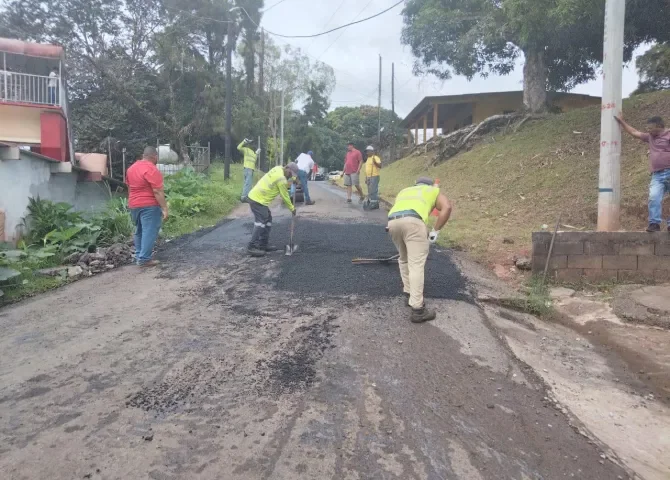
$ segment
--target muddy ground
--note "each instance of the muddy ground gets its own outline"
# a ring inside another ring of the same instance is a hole
[[[474,291],[492,286],[474,284],[449,252],[432,251],[427,276],[428,302],[440,311],[436,322],[412,326],[402,299],[398,272],[392,267],[350,265],[353,257],[393,253],[393,247],[384,231],[384,212],[364,213],[358,205],[346,205],[339,191],[313,186],[317,206],[301,209],[296,232],[300,250],[291,258],[278,253],[265,259],[251,259],[243,254],[253,221],[243,206],[228,221],[207,233],[174,243],[162,252],[163,267],[145,272],[131,266],[79,282],[40,297],[0,310],[0,471],[9,479],[452,479],[622,479],[630,476],[603,444],[579,432],[579,426],[550,400],[545,384],[530,366],[518,361],[475,299]],[[285,209],[276,206],[272,238],[279,245],[286,243],[289,218]]]

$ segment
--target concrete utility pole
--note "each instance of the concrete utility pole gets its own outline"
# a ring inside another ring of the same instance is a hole
[[[381,148],[381,107],[382,85],[382,58],[379,54],[379,82],[378,91],[379,89],[378,96],[378,143],[377,150],[379,151]]]
[[[281,97],[280,127],[280,165],[284,166],[284,111],[285,95],[284,90],[282,90]]]
[[[263,29],[261,29],[261,49],[259,63],[259,86],[258,97],[261,104],[262,111],[265,111],[266,107],[264,87],[264,69],[265,47],[265,33]],[[266,150],[263,148],[262,137],[265,133],[265,129],[263,129],[262,134],[259,138],[259,142],[258,146],[261,150],[259,165],[260,171],[267,172],[266,161]]]
[[[621,114],[622,108],[622,81],[625,15],[625,0],[606,0],[604,43],[603,86],[601,124],[599,191],[598,214],[598,231],[616,231],[620,229],[620,200],[621,196],[620,183],[621,137],[621,129],[613,116]]]

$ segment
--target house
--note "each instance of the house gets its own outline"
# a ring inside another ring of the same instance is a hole
[[[64,51],[60,46],[30,43],[11,39],[0,39],[0,241],[16,242],[21,236],[29,197],[38,197],[58,202],[68,202],[81,211],[93,211],[105,205],[115,191],[125,189],[125,185],[105,176],[107,170],[100,168],[95,171],[84,169],[75,159],[72,129],[69,113]]]
[[[449,133],[469,125],[479,123],[493,115],[510,113],[523,110],[523,91],[510,91],[457,95],[435,96],[424,98],[401,123],[402,127],[407,128],[409,132],[408,141],[409,145],[420,143],[419,130],[423,130],[422,140],[425,141],[430,138],[429,134],[438,135],[438,130],[444,134]],[[600,97],[569,93],[549,92],[549,102],[552,107],[560,111],[567,111],[594,105],[598,105],[602,102]]]

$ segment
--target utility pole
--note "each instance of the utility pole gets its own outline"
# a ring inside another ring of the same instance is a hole
[[[379,74],[378,97],[378,145],[377,147],[378,151],[381,150],[381,106],[382,84],[382,58],[379,54]]]
[[[123,183],[126,183],[126,147],[123,147],[122,152],[122,158],[123,176]]]
[[[259,63],[259,88],[258,95],[262,111],[265,111],[266,105],[264,87],[264,68],[265,46],[265,33],[263,29],[261,29],[261,47]],[[261,171],[265,172],[267,171],[266,162],[266,153],[263,147],[262,139],[265,129],[263,129],[259,138],[259,143],[258,145],[261,150],[260,157],[259,167]]]
[[[391,95],[392,117],[391,119],[392,141],[390,152],[391,152],[391,161],[395,161],[396,138],[395,113],[395,82],[394,67],[394,63],[392,63],[392,68]]]
[[[224,179],[227,180],[230,178],[230,168],[232,151],[231,144],[232,140],[231,136],[232,124],[232,48],[234,29],[233,17],[229,14],[227,33],[226,58],[226,97],[225,112],[226,116],[225,125],[226,130],[225,141],[224,174]]]
[[[281,144],[280,157],[280,165],[284,166],[284,111],[285,95],[284,90],[282,90],[281,97],[280,130],[280,140]]]
[[[108,137],[108,145],[109,165],[109,177],[113,179],[113,168],[112,161],[111,140],[111,132],[110,130]]]
[[[613,116],[621,114],[622,106],[622,73],[624,42],[625,0],[607,0],[605,15],[603,78],[603,86],[601,124],[599,191],[598,212],[598,231],[617,231],[620,227],[620,201],[621,197],[620,180],[621,140],[621,129]]]

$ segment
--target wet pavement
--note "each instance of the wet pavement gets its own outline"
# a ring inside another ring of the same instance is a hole
[[[402,300],[399,275],[393,266],[352,266],[352,257],[392,255],[393,247],[383,230],[384,212],[364,213],[359,205],[346,205],[342,193],[323,184],[312,187],[318,205],[300,209],[295,238],[301,249],[291,258],[277,253],[263,259],[249,259],[244,253],[253,222],[244,205],[216,229],[172,243],[160,255],[166,264],[154,272],[128,267],[72,285],[0,311],[0,471],[9,479],[415,479],[621,479],[630,477],[547,398],[546,388],[530,367],[515,358],[474,299],[473,286],[449,252],[432,251],[427,272],[427,301],[439,311],[436,322],[413,326]],[[275,207],[272,243],[286,244],[290,217],[283,207]]]

